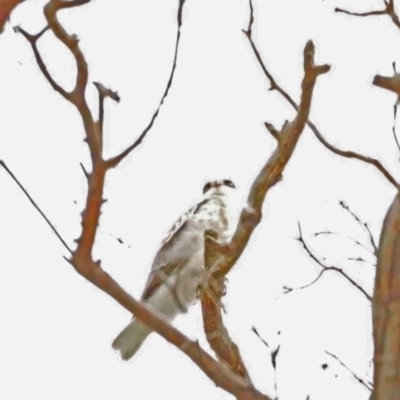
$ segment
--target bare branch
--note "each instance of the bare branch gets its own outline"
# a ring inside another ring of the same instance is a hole
[[[397,136],[396,129],[396,121],[397,109],[398,105],[397,102],[396,102],[393,107],[394,111],[394,117],[392,131],[395,141],[397,148],[400,152],[400,144]]]
[[[309,40],[304,49],[304,77],[302,81],[302,90],[300,104],[297,114],[293,121],[285,124],[280,133],[277,147],[257,176],[251,187],[247,201],[247,206],[242,210],[236,230],[229,244],[224,246],[214,261],[206,261],[211,265],[207,272],[206,287],[214,283],[214,292],[217,296],[210,296],[209,300],[204,301],[207,291],[203,291],[202,306],[206,332],[210,343],[220,358],[228,361],[231,368],[243,375],[248,376],[241,359],[237,346],[232,343],[222,322],[221,308],[215,298],[220,299],[223,292],[223,279],[234,265],[247,245],[256,226],[260,223],[262,215],[262,206],[269,189],[282,179],[282,174],[294,151],[299,138],[306,124],[310,110],[313,91],[317,79],[320,75],[329,71],[330,67],[326,65],[319,66],[314,64],[314,53],[315,49],[313,43]],[[218,253],[221,248],[215,240],[211,240],[206,236],[206,245]],[[251,26],[253,18],[253,9],[250,1],[251,10],[249,27],[245,34],[251,35]],[[213,335],[219,341],[215,342],[209,338]]]
[[[362,12],[360,13],[348,11],[340,8],[335,8],[335,12],[339,13],[343,13],[349,15],[361,17],[372,16],[376,16],[383,15],[387,14],[386,10],[381,10],[366,12]]]
[[[374,267],[376,267],[376,264],[370,262],[366,260],[361,257],[349,257],[348,260],[351,261],[361,262],[364,263],[369,264]]]
[[[1,0],[0,9],[0,33],[2,33],[4,29],[5,24],[9,21],[10,16],[13,10],[20,4],[25,0]]]
[[[373,387],[372,383],[368,382],[365,381],[356,374],[348,367],[335,355],[334,354],[327,351],[325,351],[325,353],[337,360],[340,364],[352,374],[354,378],[368,390],[372,393]]]
[[[354,158],[374,166],[380,171],[391,184],[398,188],[398,184],[396,180],[378,160],[350,151],[346,151],[338,149],[327,141],[319,131],[315,125],[309,120],[307,120],[307,124],[321,143],[332,152],[343,157],[350,158]],[[275,90],[282,95],[297,112],[299,111],[299,107],[289,94],[280,86],[277,83],[266,67],[252,38],[252,26],[254,21],[252,1],[250,0],[250,9],[251,9],[249,25],[247,30],[243,31],[248,39],[252,49],[256,57],[263,72],[270,82],[270,90]]]
[[[84,174],[87,180],[88,178],[89,180],[89,175],[84,166],[81,162],[80,165]]]
[[[60,0],[56,1],[61,4],[60,9],[62,8],[63,9],[71,8],[84,5],[89,3],[92,1],[90,0]]]
[[[379,160],[351,151],[343,150],[337,148],[328,142],[322,135],[315,125],[310,121],[308,121],[308,125],[315,135],[320,142],[328,149],[334,153],[340,156],[347,158],[353,158],[366,163],[372,165],[398,190],[399,185],[396,180],[386,168],[382,164]]]
[[[207,260],[208,265],[212,264],[207,272],[206,283],[211,288],[211,283],[215,283],[214,290],[215,296],[210,296],[210,300],[204,301],[205,296],[208,296],[207,291],[203,291],[203,298],[202,303],[205,323],[205,330],[214,349],[220,358],[228,361],[235,370],[239,369],[241,374],[245,374],[238,349],[231,341],[222,323],[221,308],[215,298],[220,299],[223,292],[223,279],[233,266],[244,250],[255,228],[261,220],[263,203],[269,189],[282,179],[282,173],[290,158],[293,153],[299,138],[305,126],[310,110],[313,90],[319,75],[328,72],[330,67],[326,65],[319,66],[314,64],[314,44],[309,40],[304,49],[304,77],[302,81],[302,91],[300,105],[294,120],[284,125],[280,135],[280,139],[275,150],[259,173],[252,185],[247,201],[247,206],[242,210],[237,228],[229,244],[221,246],[216,240],[209,239],[209,235],[206,235],[206,244],[207,252],[213,250],[220,254],[212,260]],[[213,342],[210,338],[212,334],[218,339],[218,343]],[[253,18],[252,6],[250,2],[251,10],[250,22]],[[251,21],[247,33],[251,35]],[[215,317],[212,322],[210,316]],[[210,327],[206,325],[210,322]]]
[[[231,338],[228,331],[224,325],[222,315],[222,307],[221,298],[225,293],[225,278],[220,276],[212,275],[207,281],[205,286],[201,290],[201,300],[204,329],[208,343],[219,359],[228,365],[237,375],[242,377],[250,384],[252,384],[250,376],[243,361],[238,347]],[[213,243],[205,239],[216,237],[215,231],[206,231],[204,236],[206,245],[204,253],[205,269],[209,270],[219,255],[209,244]]]
[[[371,245],[373,250],[368,249],[367,247],[357,240],[347,235],[342,235],[356,243],[358,246],[362,247],[376,257],[378,253],[378,249],[375,240],[369,227],[367,223],[361,220],[349,207],[344,201],[339,201],[340,207],[347,211],[350,215],[362,228],[368,235],[368,239]],[[325,231],[321,231],[323,232],[318,232],[314,234],[314,236],[325,235],[341,235],[337,232]],[[357,261],[364,261],[363,259],[357,259]]]
[[[65,241],[51,222],[37,204],[32,198],[24,187],[12,172],[3,160],[0,160],[0,164],[7,172],[20,188],[27,197],[31,203],[41,215],[60,241],[68,251],[70,254],[74,254],[70,248]]]
[[[267,342],[263,339],[255,327],[253,326],[251,329],[258,337],[263,343],[266,347],[270,348],[270,347]]]
[[[70,51],[75,59],[77,71],[75,86],[71,94],[71,102],[76,105],[81,114],[84,110],[87,115],[85,108],[86,103],[85,98],[85,93],[88,77],[88,67],[84,56],[79,46],[79,40],[76,35],[69,35],[58,21],[57,14],[59,10],[88,4],[91,0],[76,0],[72,1],[58,0],[51,0],[44,6],[44,13],[49,26],[53,33]]]
[[[400,373],[399,369],[400,351],[400,320],[399,316],[400,304],[400,209],[400,193],[397,193],[384,219],[380,238],[377,268],[373,296],[372,306],[374,349],[374,388],[373,399],[388,399],[392,393],[396,397],[400,392]]]
[[[378,248],[375,241],[371,231],[367,223],[362,221],[349,207],[344,201],[339,201],[339,205],[348,212],[349,212],[351,216],[355,219],[358,224],[362,226],[368,234],[369,240],[374,250],[373,254],[376,256],[378,255]]]
[[[269,132],[274,138],[276,140],[279,142],[280,140],[280,136],[281,132],[274,127],[271,123],[265,122],[264,124],[267,129]]]
[[[314,234],[315,237],[323,235],[335,235],[342,236],[352,241],[357,245],[363,248],[369,252],[374,255],[374,253],[359,241],[347,235],[344,235],[337,232],[327,231],[323,231],[314,233]]]
[[[70,93],[61,87],[54,79],[49,72],[37,47],[37,42],[41,37],[49,28],[48,25],[38,33],[34,35],[30,34],[20,27],[18,26],[13,28],[16,33],[20,33],[27,39],[31,46],[36,60],[39,68],[46,79],[55,91],[62,95],[65,99],[69,100]]]
[[[300,103],[294,120],[284,125],[283,129],[280,133],[280,139],[277,144],[277,147],[257,176],[252,185],[247,200],[247,206],[242,210],[237,228],[230,244],[226,247],[230,250],[225,252],[222,262],[215,263],[211,269],[211,273],[215,273],[221,276],[225,276],[233,266],[245,248],[255,228],[261,220],[262,212],[262,206],[269,189],[282,179],[282,174],[293,153],[299,138],[306,124],[310,110],[313,91],[317,78],[321,75],[329,71],[330,67],[327,65],[314,65],[314,46],[312,42],[308,41],[304,49],[304,77],[301,84],[302,90]],[[251,35],[251,23],[249,23],[249,29],[245,31],[246,35]],[[251,11],[250,22],[254,19]],[[252,6],[250,1],[251,10],[252,12]]]
[[[392,128],[392,132],[398,149],[400,150],[400,145],[396,133],[395,125],[397,109],[397,105],[400,98],[400,74],[396,73],[395,63],[393,63],[394,75],[390,77],[379,75],[375,75],[372,83],[376,86],[390,91],[398,95],[397,103],[394,106],[394,124]],[[375,11],[365,12],[357,13],[359,12],[352,12],[339,8],[335,8],[335,12],[342,13],[353,16],[359,17],[363,17],[387,15],[390,17],[394,25],[400,30],[400,20],[398,15],[395,10],[394,0],[384,0],[384,9]],[[389,180],[392,178],[386,170],[381,170]],[[380,165],[374,165],[379,169],[384,168]],[[394,185],[395,182],[390,181]]]
[[[400,21],[398,16],[394,8],[394,0],[384,0],[384,3],[385,7],[383,10],[379,10],[366,12],[356,13],[358,12],[352,12],[339,8],[335,8],[335,12],[339,13],[343,13],[349,15],[359,17],[366,17],[373,16],[388,15],[391,19],[395,26],[400,29]]]
[[[294,289],[292,288],[285,287],[286,292],[284,294],[290,293],[295,290],[300,290],[309,287],[318,281],[325,272],[330,271],[335,271],[341,275],[349,282],[355,287],[370,301],[372,301],[372,297],[353,279],[345,272],[340,268],[333,266],[327,266],[315,256],[306,243],[303,237],[301,227],[299,222],[299,237],[295,239],[300,242],[310,257],[312,259],[323,269],[314,280],[308,284]]]
[[[120,100],[118,93],[107,88],[102,84],[98,82],[93,82],[97,89],[99,94],[99,115],[98,120],[100,127],[100,131],[103,132],[104,112],[104,100],[107,96],[108,97],[117,102],[121,101]]]
[[[192,341],[178,330],[169,324],[159,313],[152,311],[142,303],[136,300],[126,292],[100,267],[100,263],[89,260],[84,260],[80,255],[75,253],[70,262],[78,272],[95,285],[108,294],[148,326],[178,348],[190,358],[215,384],[233,395],[238,399],[271,400],[269,397],[258,392],[255,388],[242,378],[231,371],[228,367],[214,359],[202,349],[196,341]]]
[[[395,73],[393,76],[389,76],[375,75],[372,84],[376,86],[390,91],[394,93],[399,97],[400,95],[400,74]]]
[[[115,167],[137,147],[141,144],[143,140],[151,129],[154,123],[157,118],[164,101],[168,95],[170,88],[172,84],[177,64],[177,60],[178,56],[180,39],[181,35],[182,17],[183,7],[186,0],[179,0],[178,16],[177,17],[178,26],[174,56],[172,68],[167,84],[166,88],[162,96],[159,104],[156,110],[152,116],[149,123],[138,138],[135,141],[135,142],[128,147],[118,155],[109,159],[107,162],[108,167],[111,168]]]
[[[280,350],[280,345],[278,345],[275,349],[271,350],[269,345],[268,344],[261,336],[254,326],[251,329],[257,336],[262,342],[265,346],[266,345],[269,350],[270,357],[271,359],[271,363],[273,367],[274,371],[274,382],[275,400],[278,400],[277,376],[277,356]],[[280,332],[277,333],[280,334]]]

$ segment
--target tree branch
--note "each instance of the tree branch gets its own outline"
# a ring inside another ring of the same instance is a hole
[[[20,188],[31,203],[36,209],[46,222],[57,237],[63,245],[68,251],[71,255],[73,253],[72,251],[55,227],[47,217],[45,214],[33,199],[28,192],[21,183],[11,170],[9,168],[3,160],[0,160],[0,164],[6,171]]]
[[[203,289],[201,287],[201,301],[204,329],[209,345],[216,354],[219,360],[227,364],[237,375],[242,377],[252,385],[251,379],[240,354],[239,348],[231,339],[228,331],[224,325],[222,315],[222,304],[221,299],[225,292],[225,277],[212,275]],[[210,236],[217,238],[214,231],[206,231],[204,236],[206,245],[204,255],[205,265],[205,269],[209,270],[218,257],[218,253],[211,248],[207,243],[210,243],[205,239]]]
[[[228,273],[242,253],[248,242],[255,228],[261,220],[262,214],[262,206],[269,189],[282,179],[282,174],[284,169],[293,153],[299,138],[304,128],[308,118],[310,110],[313,91],[316,81],[319,76],[328,72],[330,68],[327,64],[319,66],[314,64],[314,46],[312,41],[308,41],[303,52],[304,61],[303,65],[304,69],[304,77],[301,84],[302,90],[300,104],[297,110],[297,115],[292,121],[285,124],[279,134],[279,139],[275,150],[259,173],[252,185],[247,200],[247,206],[242,210],[237,228],[230,243],[228,244],[226,253],[220,262],[215,262],[210,271],[210,275],[215,274],[219,276],[224,276]],[[244,32],[249,38],[251,34],[251,21],[248,30]],[[254,20],[252,11],[250,17],[250,21]],[[253,9],[250,1],[251,11]]]
[[[376,16],[383,15],[387,14],[386,10],[381,10],[366,12],[357,13],[359,12],[353,12],[339,8],[335,8],[335,12],[339,13],[343,13],[348,15],[361,17],[372,16]]]
[[[315,256],[306,243],[303,237],[301,227],[298,223],[299,229],[299,237],[295,239],[300,242],[310,257],[312,259],[323,269],[319,274],[313,281],[306,285],[293,289],[294,288],[285,287],[286,292],[284,294],[289,293],[295,290],[301,290],[311,286],[319,280],[325,272],[330,271],[336,271],[341,275],[354,286],[370,301],[372,301],[372,297],[353,279],[345,272],[340,268],[333,266],[326,266],[319,260],[317,256]]]
[[[108,97],[117,102],[121,101],[120,100],[118,93],[107,88],[102,84],[98,82],[93,82],[93,83],[96,87],[98,91],[99,97],[99,107],[98,120],[100,131],[101,132],[103,131],[104,113],[104,100]]]
[[[340,201],[339,204],[342,208],[346,210],[356,221],[367,233],[370,242],[373,249],[373,253],[375,257],[376,256],[378,255],[378,246],[377,246],[374,238],[370,229],[368,225],[368,223],[362,221],[349,207],[344,201]]]
[[[336,235],[343,236],[349,239],[359,246],[363,248],[373,255],[373,256],[377,257],[378,253],[378,248],[376,244],[375,240],[369,227],[367,222],[362,221],[349,207],[342,199],[339,203],[340,207],[346,211],[361,227],[366,233],[368,237],[368,241],[370,242],[372,249],[370,249],[359,241],[347,235],[343,235],[339,233],[330,231],[325,231],[317,232],[313,235],[316,237],[322,235]],[[349,260],[360,261],[368,263],[376,267],[376,265],[369,262],[359,257],[357,258],[349,258]]]
[[[61,95],[66,99],[69,100],[70,93],[65,90],[57,83],[51,75],[47,68],[39,51],[37,46],[37,42],[41,37],[49,28],[48,25],[38,33],[33,36],[17,25],[14,29],[15,33],[20,33],[27,39],[31,46],[37,63],[40,70],[53,89]]]
[[[20,4],[25,0],[0,0],[0,33],[2,33],[4,29],[5,24],[9,21],[10,16],[13,10]]]
[[[115,167],[127,156],[137,147],[141,144],[143,140],[151,129],[153,125],[168,94],[173,81],[174,76],[177,64],[177,60],[178,56],[180,39],[181,35],[182,17],[183,6],[184,6],[186,0],[179,0],[179,5],[177,17],[178,26],[174,56],[172,68],[167,84],[166,88],[162,96],[159,104],[156,110],[152,116],[149,123],[138,138],[135,141],[135,142],[128,147],[118,155],[109,159],[106,164],[111,168]]]
[[[373,387],[372,383],[368,382],[368,384],[361,378],[356,374],[348,367],[335,355],[334,354],[327,351],[324,352],[327,354],[338,361],[340,364],[352,374],[354,378],[368,390],[372,393]]]
[[[397,193],[385,217],[380,238],[376,276],[372,304],[374,347],[374,389],[372,400],[398,399],[400,392],[400,193]]]
[[[354,158],[374,166],[374,167],[378,169],[392,185],[398,188],[398,184],[394,177],[388,171],[378,160],[350,151],[340,150],[328,142],[313,123],[309,120],[307,120],[307,124],[320,142],[332,152],[346,158]],[[250,0],[250,15],[249,24],[247,30],[243,31],[248,39],[252,49],[263,72],[270,82],[270,90],[275,90],[282,95],[297,112],[299,111],[299,107],[289,94],[280,86],[277,83],[265,65],[253,40],[252,35],[252,27],[254,20],[252,0]]]
[[[360,242],[352,237],[347,235],[344,235],[340,233],[331,231],[321,231],[319,232],[314,233],[314,234],[315,237],[323,235],[332,235],[343,236],[348,239],[355,243],[357,245],[361,247],[366,250],[372,254],[374,254],[373,252]]]
[[[388,15],[391,19],[395,26],[400,29],[400,21],[398,16],[394,8],[394,0],[384,0],[384,3],[385,7],[383,10],[379,10],[366,12],[362,12],[360,13],[348,11],[340,8],[335,8],[335,12],[339,13],[343,13],[349,15],[359,17],[366,17],[373,16]]]
[[[302,81],[302,90],[300,104],[297,114],[291,122],[285,123],[282,129],[279,133],[272,128],[273,136],[279,139],[275,150],[259,173],[252,185],[247,200],[247,206],[242,210],[238,225],[230,243],[221,246],[215,239],[210,239],[206,232],[206,265],[210,266],[207,270],[204,286],[213,288],[209,291],[203,290],[202,302],[203,316],[206,334],[210,344],[220,359],[227,361],[231,368],[243,376],[248,376],[237,347],[231,340],[226,329],[223,325],[221,311],[221,304],[220,300],[224,289],[224,278],[234,265],[247,245],[254,230],[261,220],[263,203],[269,189],[282,179],[283,171],[293,153],[299,138],[304,128],[310,111],[313,89],[319,76],[329,71],[330,67],[326,65],[319,66],[314,64],[314,44],[309,40],[304,49],[303,58],[304,77]],[[247,32],[247,34],[251,34],[251,23]],[[251,12],[250,21],[254,20]],[[220,253],[215,257],[215,251]]]

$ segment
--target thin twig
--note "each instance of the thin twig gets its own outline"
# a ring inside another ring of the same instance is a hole
[[[162,96],[159,104],[156,110],[152,116],[149,123],[135,142],[128,147],[118,155],[109,159],[107,163],[110,168],[112,168],[116,166],[137,147],[141,144],[143,140],[151,129],[169,92],[170,88],[172,84],[176,68],[179,49],[179,45],[181,36],[182,18],[182,12],[184,4],[186,0],[179,0],[179,5],[177,21],[178,23],[178,27],[176,39],[175,50],[172,68],[167,84],[166,88]]]
[[[88,178],[89,180],[89,174],[82,163],[80,163],[80,165],[84,174],[87,180]]]
[[[353,12],[340,8],[335,8],[335,12],[339,13],[343,13],[349,15],[359,17],[364,17],[375,16],[388,15],[391,19],[395,26],[400,29],[400,21],[394,7],[394,0],[384,0],[385,9],[381,10],[377,10],[366,12]]]
[[[263,343],[266,347],[270,348],[270,347],[266,341],[262,338],[257,329],[253,326],[251,329]]]
[[[295,290],[301,290],[309,287],[318,281],[326,271],[335,271],[341,275],[361,292],[370,301],[372,301],[372,297],[353,279],[345,272],[340,268],[333,266],[326,266],[319,260],[317,256],[315,256],[306,243],[303,237],[300,223],[298,223],[299,231],[299,237],[295,239],[300,242],[312,260],[313,259],[322,269],[318,276],[314,280],[306,285],[294,289],[292,288],[285,287],[286,291],[285,294],[292,292]]]
[[[39,68],[46,79],[55,91],[57,92],[65,98],[69,100],[70,93],[61,87],[54,79],[49,72],[39,51],[37,46],[37,42],[49,28],[48,25],[44,28],[38,33],[34,35],[30,34],[17,25],[14,29],[15,33],[20,33],[27,39],[31,46],[37,63]]]
[[[350,257],[346,260],[360,262],[364,263],[369,264],[374,267],[376,268],[376,264],[375,264],[360,257]]]
[[[344,201],[339,201],[339,205],[348,212],[349,212],[351,216],[355,219],[357,223],[363,227],[367,233],[369,238],[369,240],[374,250],[373,254],[377,257],[378,251],[378,247],[373,236],[371,231],[367,223],[362,221],[349,207]]]
[[[363,17],[372,16],[378,16],[387,14],[386,10],[381,10],[366,12],[357,13],[359,12],[353,12],[339,8],[335,8],[334,12],[341,13],[353,16]]]
[[[117,92],[105,87],[104,85],[99,82],[93,82],[93,83],[96,87],[98,91],[99,99],[98,101],[99,103],[98,121],[100,126],[100,131],[104,130],[103,129],[104,115],[104,100],[108,97],[117,102],[120,102],[120,97]]]
[[[270,357],[272,366],[273,366],[274,372],[274,382],[275,400],[278,400],[277,376],[277,357],[280,350],[280,345],[278,345],[275,349],[271,350],[269,345],[268,344],[261,336],[258,332],[254,325],[251,329],[257,336],[262,342],[262,343],[266,345],[269,350]]]
[[[31,203],[33,205],[43,218],[50,227],[57,237],[68,251],[71,255],[73,252],[59,233],[55,227],[40,208],[27,191],[18,179],[9,168],[3,160],[0,160],[0,164],[7,172],[20,188],[24,193],[28,199]]]
[[[340,364],[352,374],[354,378],[368,390],[371,392],[373,391],[373,387],[372,383],[368,382],[368,383],[361,378],[356,374],[348,367],[335,355],[327,351],[325,351],[325,353],[337,360]]]
[[[322,235],[335,235],[342,236],[352,241],[357,245],[363,248],[369,252],[374,255],[374,253],[359,241],[347,235],[343,235],[343,234],[337,232],[327,231],[322,231],[314,233],[315,238],[316,237]]]
[[[394,111],[394,118],[392,130],[396,145],[399,151],[400,151],[400,145],[396,132],[396,121],[397,109],[398,105],[397,102],[396,102],[393,107]]]

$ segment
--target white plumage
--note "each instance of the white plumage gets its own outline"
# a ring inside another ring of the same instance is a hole
[[[198,287],[201,282],[204,272],[204,230],[214,230],[218,235],[218,241],[223,242],[229,241],[235,227],[229,198],[235,186],[230,180],[221,180],[207,183],[203,190],[203,199],[181,216],[172,227],[163,241],[155,257],[141,300],[163,314],[165,318],[171,321],[179,314],[186,313],[188,309],[196,300]],[[145,324],[134,318],[112,343],[113,348],[120,351],[122,359],[129,360],[138,350],[151,331]]]

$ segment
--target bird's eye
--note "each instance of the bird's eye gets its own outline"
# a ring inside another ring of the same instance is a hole
[[[235,188],[235,186],[233,182],[229,180],[225,180],[223,181],[224,185],[231,187],[231,188]]]
[[[203,189],[203,194],[204,194],[209,190],[210,190],[212,186],[210,182],[206,184]]]

